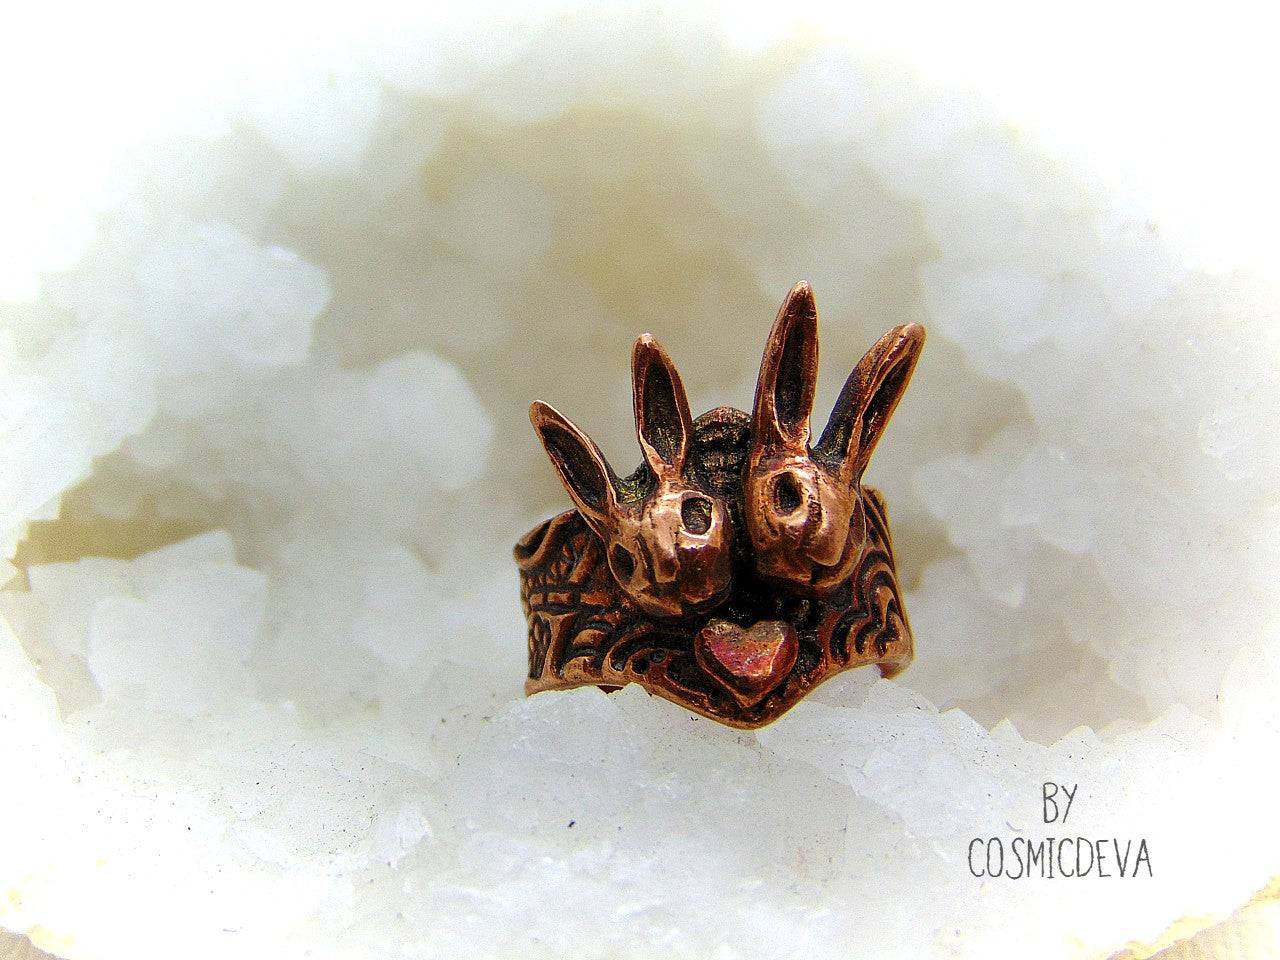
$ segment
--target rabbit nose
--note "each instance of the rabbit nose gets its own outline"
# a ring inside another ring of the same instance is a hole
[[[665,585],[672,583],[678,578],[680,566],[677,551],[673,548],[653,551],[652,561],[652,568],[655,582]]]
[[[851,534],[853,504],[844,492],[822,483],[820,478],[808,515],[804,539],[806,552],[813,562],[821,566],[832,567],[840,562]]]
[[[833,566],[841,559],[848,534],[848,528],[841,530],[837,524],[833,523],[829,515],[823,515],[819,506],[814,511],[818,514],[811,529],[812,534],[807,545],[809,556],[818,564],[824,566]]]

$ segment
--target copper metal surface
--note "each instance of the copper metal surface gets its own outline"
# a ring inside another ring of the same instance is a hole
[[[886,676],[901,671],[912,660],[912,640],[896,578],[885,506],[877,491],[861,485],[861,476],[910,378],[925,339],[920,324],[897,326],[881,337],[850,374],[817,445],[810,445],[810,420],[817,370],[817,317],[811,287],[801,281],[788,294],[766,343],[752,416],[724,406],[692,419],[680,377],[662,347],[647,333],[636,341],[632,364],[635,423],[644,461],[631,476],[619,478],[590,438],[554,408],[535,401],[530,418],[576,507],[535,527],[515,547],[529,632],[529,693],[592,684],[612,689],[633,682],[688,709],[731,726],[750,728],[770,723],[822,681],[848,668],[877,663]]]

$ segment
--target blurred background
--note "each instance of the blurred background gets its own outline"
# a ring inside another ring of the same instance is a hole
[[[668,867],[679,846],[691,869],[755,879],[778,918],[761,941],[778,955],[805,924],[798,902],[826,904],[828,952],[868,923],[843,898],[872,888],[880,850],[900,863],[884,884],[956,899],[951,914],[901,919],[878,945],[968,955],[1009,953],[1021,922],[1051,955],[1106,955],[1131,940],[1157,944],[1180,915],[1224,916],[1275,875],[1271,849],[1183,829],[1226,795],[1240,837],[1265,807],[1265,773],[1246,761],[1275,737],[1277,499],[1277,165],[1271,13],[1260,5],[967,5],[539,4],[334,8],[275,3],[186,12],[147,6],[22,10],[0,71],[0,310],[6,464],[0,482],[9,577],[0,608],[15,637],[2,674],[12,711],[6,767],[31,788],[6,799],[11,899],[0,925],[47,930],[43,942],[68,956],[114,956],[132,940],[104,886],[151,903],[176,900],[161,852],[184,834],[179,808],[204,822],[185,908],[165,911],[139,950],[162,952],[165,931],[241,924],[261,952],[325,941],[333,955],[412,942],[420,955],[535,955],[517,932],[538,928],[527,887],[489,874],[504,854],[531,889],[588,886],[621,911],[632,882],[603,861],[649,863],[636,900],[655,918],[584,927],[548,955],[592,944],[740,956],[678,894],[706,883]],[[659,770],[668,731],[625,697],[608,707],[520,705],[524,643],[509,544],[567,501],[526,422],[530,399],[549,400],[587,429],[622,473],[636,462],[627,367],[631,340],[649,330],[669,349],[699,410],[750,405],[764,336],[787,288],[811,279],[822,324],[817,426],[857,358],[889,325],[919,319],[931,329],[928,350],[867,477],[886,493],[920,659],[903,678],[890,741],[927,714],[931,730],[886,756],[875,739],[838,754],[866,707],[869,677],[834,686],[806,718],[759,739],[709,738]],[[1178,770],[1200,775],[1144,828],[1164,837],[1174,866],[1133,900],[1080,893],[1071,910],[1030,894],[956,892],[949,844],[1012,818],[1033,782],[1072,763],[1101,800],[1100,829],[1120,830]],[[763,831],[762,852],[732,850],[732,817],[695,841],[697,818],[657,835],[666,790],[676,811],[712,809],[726,783],[749,811],[793,811]],[[549,833],[573,802],[630,809],[629,836]],[[623,737],[662,791],[582,748],[585,729]],[[245,890],[293,884],[289,909],[263,920]],[[824,867],[794,868],[864,821],[867,835]],[[932,777],[954,791],[941,812],[920,796]],[[801,814],[831,798],[817,828]],[[726,892],[726,916],[751,905]]]

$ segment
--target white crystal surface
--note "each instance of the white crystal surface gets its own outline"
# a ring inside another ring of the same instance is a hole
[[[162,135],[140,139],[78,210],[55,204],[67,233],[47,229],[1,270],[0,531],[15,575],[0,595],[0,923],[68,957],[888,957],[1102,957],[1183,918],[1230,911],[1280,871],[1280,836],[1272,827],[1280,681],[1280,350],[1274,280],[1244,268],[1225,271],[1160,229],[1160,211],[1009,123],[989,101],[944,82],[949,55],[922,42],[914,65],[775,18],[650,7],[559,7],[448,17],[324,43],[307,34],[290,56],[246,55],[243,73]],[[723,729],[631,687],[609,697],[591,688],[524,699],[525,635],[510,544],[567,502],[524,417],[530,400],[543,397],[585,426],[621,471],[635,463],[627,364],[630,339],[649,329],[672,353],[696,407],[749,405],[767,325],[791,282],[813,281],[823,326],[817,426],[861,352],[892,323],[924,321],[930,343],[868,475],[889,500],[918,661],[894,682],[863,670],[833,680],[772,726],[754,733]],[[973,840],[1064,837],[1148,844],[1149,877],[978,879],[969,868]],[[1044,783],[1076,786],[1069,822],[1044,823]]]

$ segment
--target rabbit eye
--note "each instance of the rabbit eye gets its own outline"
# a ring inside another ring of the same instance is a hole
[[[620,580],[629,581],[635,572],[635,561],[633,555],[624,547],[620,544],[615,543],[610,549],[609,558],[610,565]]]
[[[774,503],[777,510],[781,515],[790,515],[800,508],[803,498],[798,484],[793,474],[788,472],[779,475],[774,485]]]
[[[700,497],[691,497],[684,500],[681,507],[682,522],[686,529],[693,534],[700,535],[705,533],[709,530],[712,519],[712,506],[710,500]]]

